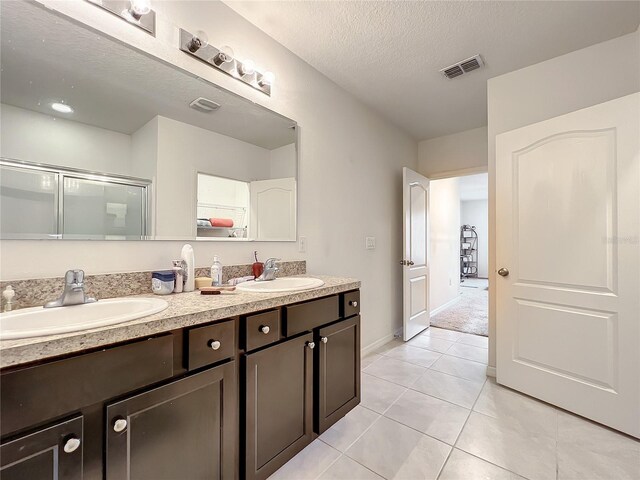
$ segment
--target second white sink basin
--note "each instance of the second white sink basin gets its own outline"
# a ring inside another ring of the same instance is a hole
[[[237,289],[242,291],[264,293],[269,293],[290,292],[310,289],[319,287],[324,285],[324,281],[318,278],[306,277],[282,277],[269,281],[252,281],[241,283],[237,286]]]
[[[73,332],[116,324],[139,318],[159,312],[167,308],[168,302],[159,298],[117,298],[103,300],[93,303],[62,307],[49,308],[37,307],[24,309],[13,312],[0,314],[0,340],[16,339]]]

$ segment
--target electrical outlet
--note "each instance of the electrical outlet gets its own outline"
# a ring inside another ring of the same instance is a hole
[[[303,236],[302,236],[300,237],[299,238],[299,243],[298,248],[299,246],[299,252],[302,253],[306,252],[307,246],[307,238]]]
[[[366,236],[365,247],[368,250],[372,250],[376,248],[376,241],[375,237],[367,237]]]

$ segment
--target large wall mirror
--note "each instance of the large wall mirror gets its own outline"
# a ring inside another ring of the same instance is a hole
[[[0,233],[3,239],[182,239],[242,241],[294,241],[296,237],[298,148],[298,131],[296,122],[151,57],[32,4],[17,2],[1,2],[0,157]]]

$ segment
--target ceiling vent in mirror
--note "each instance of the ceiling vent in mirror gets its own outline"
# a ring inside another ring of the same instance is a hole
[[[446,78],[452,79],[470,72],[474,70],[480,69],[485,64],[479,54],[456,63],[440,70],[440,71]]]
[[[212,113],[220,108],[220,104],[217,103],[211,100],[207,99],[203,97],[199,97],[190,103],[190,107],[196,110],[206,113]]]

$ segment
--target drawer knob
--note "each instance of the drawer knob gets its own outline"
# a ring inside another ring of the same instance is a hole
[[[113,425],[113,430],[117,433],[123,432],[127,427],[128,425],[127,420],[126,420],[122,418],[118,418],[120,419],[116,419]]]
[[[328,342],[328,338],[326,337],[321,337],[321,342],[326,344]]]
[[[311,341],[312,342],[307,342],[306,344],[310,349],[314,349],[315,347],[315,343]]]
[[[270,331],[270,327],[266,325],[263,325],[262,327],[261,325],[259,330],[264,334],[268,334]]]
[[[68,439],[65,443],[63,448],[65,453],[71,453],[77,450],[79,447],[81,443],[80,439],[73,437]]]
[[[350,301],[349,304],[351,306],[356,307],[358,306],[358,302],[356,301]]]
[[[218,350],[220,348],[221,344],[221,342],[217,340],[210,340],[209,343],[209,347],[214,350]]]

